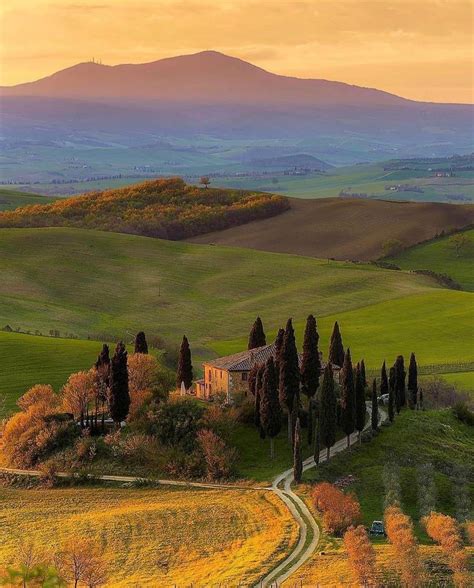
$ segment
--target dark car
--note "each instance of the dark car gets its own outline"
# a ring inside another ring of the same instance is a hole
[[[369,531],[370,535],[381,536],[386,536],[384,525],[382,521],[373,521],[372,525]]]

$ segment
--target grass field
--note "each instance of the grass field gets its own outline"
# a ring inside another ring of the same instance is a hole
[[[0,500],[2,504],[2,541],[0,545],[0,565],[15,564],[19,541],[32,542],[44,551],[59,549],[64,542],[73,537],[86,537],[96,541],[108,564],[109,586],[219,586],[253,585],[269,568],[273,567],[297,539],[297,528],[288,511],[275,495],[269,492],[227,490],[178,490],[166,489],[154,490],[95,488],[91,489],[81,488],[30,491],[7,488],[0,489]]]
[[[0,354],[2,365],[0,372],[0,392],[6,397],[6,404],[4,408],[8,412],[13,409],[16,399],[33,385],[39,383],[50,384],[57,390],[64,384],[70,373],[91,367],[102,347],[98,342],[78,340],[61,339],[0,332]]]
[[[443,273],[448,275],[461,285],[465,290],[474,291],[474,230],[469,230],[462,233],[469,239],[471,246],[470,250],[463,251],[458,255],[450,243],[450,237],[441,238],[431,242],[410,248],[402,252],[401,254],[388,259],[403,269],[428,269],[439,273]]]
[[[423,202],[392,202],[362,199],[322,198],[318,199],[290,199],[291,209],[270,219],[266,219],[192,238],[190,242],[243,247],[280,253],[291,253],[322,258],[373,260],[384,255],[384,245],[388,239],[400,240],[406,247],[434,237],[444,231],[460,228],[474,222],[474,206]]]
[[[436,472],[435,479],[437,490],[436,508],[447,514],[455,514],[452,487],[456,478],[451,468],[456,466],[469,469],[474,448],[474,438],[470,427],[461,423],[447,410],[419,412],[406,409],[395,420],[394,424],[388,427],[383,427],[380,434],[369,443],[345,453],[335,456],[328,465],[324,464],[316,470],[311,468],[304,476],[307,481],[334,480],[341,476],[352,474],[356,476],[356,482],[349,487],[357,496],[361,505],[364,525],[368,525],[374,520],[380,520],[383,515],[384,488],[382,477],[384,463],[397,463],[400,467],[402,509],[417,522],[420,518],[417,500],[418,487],[415,464],[432,462]],[[425,543],[428,539],[418,522],[415,528],[419,538]]]
[[[450,373],[440,374],[441,377],[458,388],[462,391],[470,392],[474,399],[474,371],[470,371],[466,372]]]
[[[12,210],[16,208],[34,204],[46,204],[55,200],[55,198],[40,195],[7,188],[0,188],[0,211],[5,210]]]

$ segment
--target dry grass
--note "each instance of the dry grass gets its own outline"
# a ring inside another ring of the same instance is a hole
[[[273,494],[266,492],[204,490],[84,488],[45,490],[24,490],[5,488],[0,490],[2,537],[0,544],[0,566],[14,563],[20,540],[33,541],[39,548],[56,549],[69,538],[83,536],[95,539],[101,548],[108,563],[110,586],[191,586],[198,587],[252,585],[282,558],[297,539],[297,528],[287,510]]]
[[[382,244],[389,239],[397,239],[407,246],[433,237],[443,230],[463,227],[474,221],[474,206],[437,203],[407,202],[393,202],[374,200],[329,198],[309,200],[295,198],[290,200],[291,210],[273,218],[252,222],[245,225],[211,233],[190,239],[193,243],[213,243],[220,245],[244,247],[280,253],[288,253],[325,258],[371,260],[382,256]]]

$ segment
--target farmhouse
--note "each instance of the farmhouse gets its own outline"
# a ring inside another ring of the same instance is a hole
[[[276,357],[276,347],[274,343],[268,345],[249,350],[244,351],[203,363],[203,378],[195,382],[195,391],[198,398],[209,400],[216,394],[226,394],[229,402],[232,400],[232,395],[236,393],[242,393],[246,394],[248,389],[248,376],[251,369],[256,365],[264,364],[270,356]],[[340,370],[339,366],[333,365],[333,369],[336,375]],[[322,354],[320,353],[322,366],[323,370],[325,366],[322,361]],[[300,353],[299,358],[301,364],[302,357]]]

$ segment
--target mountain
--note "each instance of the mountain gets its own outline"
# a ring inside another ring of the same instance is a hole
[[[196,54],[169,58],[143,64],[128,64],[109,66],[91,62],[78,64],[36,81],[0,89],[3,96],[27,96],[78,99],[94,101],[133,102],[177,102],[204,104],[236,104],[267,105],[274,104],[300,106],[333,105],[401,105],[410,101],[378,90],[349,85],[345,83],[314,79],[301,79],[273,74],[242,60],[213,51],[204,51]]]

